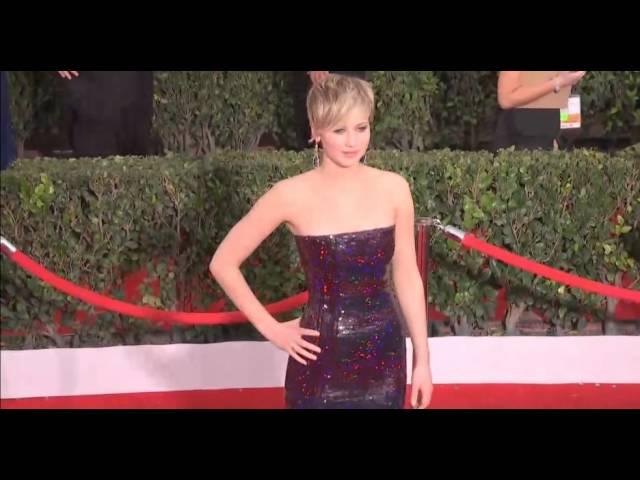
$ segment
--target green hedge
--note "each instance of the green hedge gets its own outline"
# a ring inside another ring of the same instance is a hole
[[[10,92],[10,107],[12,114],[12,125],[15,132],[18,156],[22,156],[25,141],[37,130],[53,129],[60,120],[62,109],[62,95],[56,83],[57,77],[51,72],[25,71],[8,72],[8,77]]]
[[[367,73],[377,95],[374,144],[378,149],[425,150],[433,147],[472,150],[490,147],[493,138],[497,111],[497,71],[372,71]],[[281,145],[287,145],[295,131],[292,100],[288,72],[158,72],[157,77],[156,118],[170,120],[156,122],[160,137],[168,140],[169,151],[194,155],[210,151],[183,145],[176,149],[174,138],[188,138],[197,145],[208,145],[217,132],[229,132],[220,136],[216,145],[223,148],[252,147],[258,141],[247,142],[231,141],[245,130],[270,134]],[[608,139],[612,144],[621,139],[633,142],[640,141],[640,71],[592,71],[576,90],[582,95],[583,113],[583,129],[564,133],[572,143],[585,139]],[[175,111],[183,112],[176,118]],[[188,88],[184,79],[189,79]]]
[[[117,158],[98,160],[22,160],[1,175],[1,232],[22,250],[63,277],[102,292],[111,286],[111,295],[122,299],[121,276],[145,266],[162,281],[160,293],[154,296],[150,284],[142,286],[142,303],[165,309],[185,308],[176,291],[199,291],[198,311],[223,296],[206,271],[211,255],[228,230],[273,183],[310,168],[312,155],[274,152],[255,154],[221,151],[202,158]],[[638,279],[640,216],[640,150],[636,147],[613,156],[587,151],[554,154],[505,152],[495,157],[486,153],[464,153],[445,150],[420,153],[371,152],[370,163],[402,174],[412,186],[418,216],[431,216],[480,234],[493,243],[585,277],[610,283],[619,281],[622,271]],[[497,288],[509,288],[510,330],[517,328],[518,312],[534,308],[544,313],[548,322],[566,330],[581,331],[588,317],[598,322],[607,318],[607,306],[600,297],[552,284],[459,249],[455,243],[435,235],[432,250],[437,268],[431,275],[430,301],[451,318],[456,334],[485,334],[494,313]],[[96,323],[74,328],[71,312],[87,307],[68,299],[25,274],[2,255],[1,266],[2,329],[27,331],[26,337],[2,338],[4,348],[36,348],[54,345],[104,345],[149,342],[156,329],[144,322],[109,314],[98,314]],[[292,237],[282,227],[244,264],[243,271],[262,302],[270,302],[295,294],[305,287]],[[251,326],[174,328],[163,341],[208,342],[242,338],[257,338]],[[53,323],[53,311],[66,310],[63,323],[76,329],[70,338],[61,338]],[[45,333],[35,320],[44,321]]]
[[[263,135],[278,133],[278,119],[289,103],[286,97],[286,76],[281,72],[238,72],[234,71],[200,72],[181,71],[177,72],[157,72],[155,80],[155,100],[156,104],[154,126],[167,151],[197,155],[205,155],[219,148],[227,148],[241,150],[251,150],[256,147]],[[290,124],[292,116],[284,121]]]
[[[432,147],[436,139],[436,132],[433,120],[433,111],[435,107],[435,100],[441,86],[433,72],[427,71],[377,71],[368,73],[376,96],[376,111],[373,141],[376,148],[390,148],[404,150],[414,150],[421,151]]]
[[[262,138],[270,138],[278,146],[292,145],[295,135],[291,78],[291,72],[281,71],[238,72],[234,71],[198,72],[156,72],[155,107],[155,129],[167,152],[201,156],[220,148],[252,150]],[[393,148],[423,150],[433,147],[472,150],[489,147],[493,138],[497,108],[496,93],[497,71],[371,71],[369,75],[378,98],[374,143],[378,149]],[[640,141],[640,71],[593,71],[588,74],[577,89],[582,96],[584,126],[579,132],[571,131],[565,134],[571,142],[579,144],[581,139],[607,139],[612,145],[619,140],[634,142]],[[44,129],[59,122],[61,94],[56,87],[61,85],[53,72],[10,72],[13,115],[20,139],[25,140],[36,129]]]
[[[590,73],[578,86],[576,90],[581,96],[584,122],[584,135],[595,136],[606,135],[615,138],[627,136],[636,142],[640,140],[640,71],[599,71]]]

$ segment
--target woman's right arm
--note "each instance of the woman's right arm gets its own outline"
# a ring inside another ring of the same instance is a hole
[[[259,332],[278,347],[286,351],[298,361],[305,363],[301,356],[311,359],[316,357],[306,350],[320,351],[316,346],[302,339],[302,335],[318,336],[318,332],[302,329],[293,324],[279,324],[255,296],[241,273],[240,266],[276,228],[288,219],[288,212],[291,205],[286,194],[286,186],[281,182],[260,198],[248,214],[233,227],[216,251],[210,263],[210,272],[238,309],[243,312]]]
[[[552,92],[567,86],[576,84],[586,73],[585,71],[565,72],[557,76],[537,85],[527,86],[522,85],[520,77],[521,71],[501,71],[499,75],[498,84],[498,103],[502,109],[510,109],[525,105]]]

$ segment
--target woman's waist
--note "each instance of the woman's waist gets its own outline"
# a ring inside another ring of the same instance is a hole
[[[395,298],[390,292],[385,294],[374,297],[354,297],[334,299],[327,299],[315,301],[310,297],[309,301],[305,308],[300,325],[304,328],[316,329],[321,333],[321,337],[328,335],[333,336],[338,336],[358,334],[370,334],[376,332],[401,330],[402,317]]]
[[[305,311],[312,312],[316,314],[342,312],[359,313],[396,308],[396,301],[394,292],[388,287],[372,288],[362,291],[335,290],[327,292],[309,290],[309,296]]]
[[[370,297],[380,295],[388,294],[392,292],[392,287],[387,278],[379,278],[374,279],[343,279],[337,280],[333,279],[314,281],[309,282],[308,290],[310,298],[325,298],[329,297],[336,298],[352,297],[356,298],[361,297]]]

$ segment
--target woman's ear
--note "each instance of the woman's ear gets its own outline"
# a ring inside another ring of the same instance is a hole
[[[312,127],[311,130],[311,137],[309,141],[310,143],[319,144],[320,144],[321,139],[320,136],[316,130]]]

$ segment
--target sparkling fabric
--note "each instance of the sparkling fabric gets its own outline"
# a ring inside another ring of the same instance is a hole
[[[286,403],[288,408],[301,409],[331,408],[336,409],[403,408],[406,386],[406,351],[401,317],[391,284],[390,265],[395,246],[395,227],[388,227],[357,232],[318,236],[295,236],[310,295],[300,326],[319,331],[321,337],[303,337],[323,349],[316,360],[309,360],[306,367],[290,357],[285,380]]]

